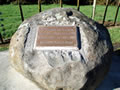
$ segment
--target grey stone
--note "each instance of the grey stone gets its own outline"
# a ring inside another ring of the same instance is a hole
[[[17,31],[14,35],[11,40],[9,52],[10,52],[10,57],[12,66],[19,72],[34,82],[43,90],[94,90],[99,84],[101,82],[108,71],[110,66],[113,49],[109,34],[106,28],[102,25],[101,25],[85,16],[85,15],[79,12],[74,9],[66,8],[56,8],[46,11],[42,12],[34,16],[29,19],[24,21],[20,26]],[[45,26],[78,26],[80,30],[81,42],[81,46],[80,50],[38,50],[34,49],[34,45],[36,33],[38,25]]]
[[[8,56],[8,51],[3,51],[5,52],[0,52],[0,90],[43,90],[38,88],[40,87],[38,87],[30,80],[29,80],[19,73],[10,66],[10,64]],[[120,90],[120,56],[118,56],[114,55],[112,58],[112,64],[108,73],[104,80],[102,82],[96,90]]]

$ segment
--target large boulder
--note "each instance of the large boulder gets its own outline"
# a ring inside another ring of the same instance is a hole
[[[106,74],[107,73],[110,66],[112,53],[113,49],[109,34],[107,30],[104,26],[99,24],[86,16],[80,12],[76,11],[75,9],[65,8],[56,8],[46,11],[42,12],[34,16],[29,19],[24,21],[19,27],[15,34],[12,37],[9,50],[11,63],[14,68],[19,72],[23,74],[26,77],[37,84],[42,90],[94,90],[99,84],[103,79]],[[40,50],[34,49],[34,44],[36,40],[35,39],[38,26],[75,26],[79,27],[80,31],[79,33],[81,37],[81,48],[77,50],[71,49],[63,50],[65,49],[47,50]]]

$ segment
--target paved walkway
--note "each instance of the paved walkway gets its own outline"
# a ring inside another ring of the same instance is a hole
[[[5,52],[0,52],[0,90],[40,90],[36,85],[24,77],[13,69],[10,65],[8,57],[8,51],[3,51]],[[103,82],[102,83],[97,90],[120,90],[120,57],[116,56],[112,58],[114,59],[113,60],[110,71]]]

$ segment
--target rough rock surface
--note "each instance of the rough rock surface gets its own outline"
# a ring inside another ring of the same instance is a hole
[[[30,80],[29,80],[23,76],[23,75],[18,72],[13,68],[11,67],[8,56],[8,51],[4,51],[0,52],[0,90],[43,90],[41,89]],[[118,56],[114,55],[112,58],[112,62],[111,67],[106,77],[105,78],[96,90],[120,90],[120,56]]]
[[[19,72],[34,82],[43,90],[94,90],[103,79],[105,75],[108,71],[111,61],[111,58],[113,49],[107,29],[103,26],[90,19],[81,13],[77,11],[74,9],[66,8],[68,9],[62,8],[55,8],[38,14],[23,22],[18,29],[12,38],[10,45],[10,49],[9,49],[12,66]],[[35,50],[34,47],[35,37],[38,25],[45,26],[77,26],[80,28],[81,42],[81,49],[79,50]]]

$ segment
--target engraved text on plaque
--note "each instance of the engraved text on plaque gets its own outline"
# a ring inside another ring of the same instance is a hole
[[[49,48],[47,47],[52,48],[54,49],[55,48],[57,49],[62,48],[66,49],[66,47],[71,48],[69,47],[73,48],[77,48],[77,34],[76,27],[74,26],[39,26],[37,33],[36,40],[36,47],[39,48],[44,48],[42,47],[46,48],[44,47]]]

